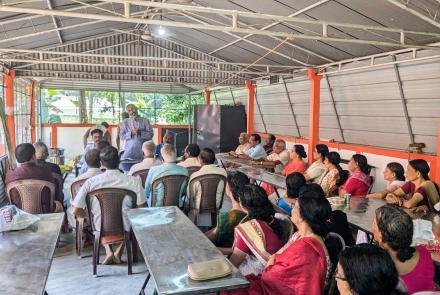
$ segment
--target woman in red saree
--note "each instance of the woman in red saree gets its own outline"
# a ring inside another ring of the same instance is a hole
[[[293,211],[291,219],[298,229],[298,231],[287,245],[280,249],[276,254],[271,256],[262,274],[257,276],[248,274],[247,278],[250,282],[250,287],[246,289],[223,292],[221,294],[232,294],[237,295],[246,294],[255,295],[259,294],[268,295],[322,295],[324,291],[327,274],[328,264],[328,253],[322,238],[328,233],[327,226],[327,222],[331,213],[331,208],[329,202],[324,198],[314,193],[310,193],[299,197],[295,207]]]
[[[260,186],[249,184],[243,187],[238,191],[239,201],[243,211],[247,214],[246,221],[241,223],[235,227],[233,251],[230,259],[231,263],[238,267],[242,274],[246,275],[253,274],[257,275],[262,272],[270,256],[275,253],[283,246],[285,241],[282,228],[280,221],[275,218],[275,211],[265,192]]]

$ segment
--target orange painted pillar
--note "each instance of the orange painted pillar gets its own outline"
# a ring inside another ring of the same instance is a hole
[[[437,148],[437,154],[436,163],[434,171],[433,179],[436,183],[440,185],[440,121],[439,123],[438,129]]]
[[[246,80],[245,83],[246,83],[246,87],[248,91],[247,112],[247,133],[250,134],[254,133],[254,103],[256,84],[251,82],[250,80]]]
[[[16,146],[15,133],[14,110],[14,90],[13,92],[14,84],[15,72],[12,70],[10,70],[9,74],[4,76],[6,96],[6,100],[5,102],[6,106],[5,108],[7,127],[9,131],[11,143],[13,148],[17,147]]]
[[[308,77],[311,83],[310,86],[310,104],[309,127],[308,155],[309,163],[310,165],[313,161],[313,152],[315,147],[319,142],[320,105],[320,81],[322,76],[316,74],[315,69],[308,69]]]
[[[51,127],[51,148],[57,148],[57,127],[53,125]]]
[[[35,109],[35,95],[36,81],[32,81],[31,84],[28,85],[28,93],[30,101],[31,113],[30,123],[31,129],[31,139],[32,143],[35,143],[36,141],[36,122],[35,118],[36,114]]]
[[[162,131],[162,127],[160,126],[158,126],[158,133],[157,131],[158,137],[158,144],[162,143],[163,139]]]
[[[208,87],[205,87],[204,92],[205,103],[206,105],[210,105],[210,98],[211,92]]]

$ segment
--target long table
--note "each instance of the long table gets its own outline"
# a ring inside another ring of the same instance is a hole
[[[270,169],[274,168],[273,166],[269,165],[257,165],[253,164],[251,160],[246,159],[238,158],[231,156],[227,153],[217,153],[216,155],[216,159],[221,162],[221,163],[225,169],[226,167],[225,162],[228,163],[228,162],[236,165],[243,166],[259,168]]]
[[[241,167],[237,169],[245,174],[251,179],[269,184],[275,187],[276,188],[286,189],[286,178],[285,176],[266,171],[267,170],[251,167]]]
[[[0,258],[2,270],[0,272],[0,294],[45,294],[45,288],[58,238],[64,218],[64,213],[55,213],[38,215],[40,220],[25,230],[0,233]]]
[[[202,294],[248,287],[249,283],[241,273],[232,265],[233,270],[232,274],[223,278],[200,282],[191,280],[187,275],[187,268],[189,264],[219,258],[225,258],[222,254],[192,222],[176,206],[162,207],[133,209],[127,210],[127,216],[138,242],[149,271],[147,278],[141,290],[141,294],[144,294],[144,289],[151,275],[154,279],[159,294]]]

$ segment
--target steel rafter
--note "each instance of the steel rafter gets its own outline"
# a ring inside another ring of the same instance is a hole
[[[72,11],[59,10],[39,9],[6,5],[0,5],[0,11],[22,13],[36,14],[54,16],[80,18],[109,21],[138,24],[136,23],[205,30],[250,34],[254,33],[258,35],[273,36],[285,38],[289,40],[298,39],[348,43],[407,48],[433,48],[425,45],[407,44],[405,38],[406,34],[434,37],[440,38],[440,34],[435,33],[411,31],[399,29],[373,26],[357,25],[332,22],[327,22],[281,16],[222,9],[171,4],[145,1],[123,0],[112,0],[107,2],[118,3],[123,4],[128,3],[134,5],[160,7],[171,10],[190,11],[223,14],[232,16],[232,21],[231,26],[222,26],[169,21],[128,17],[98,14],[72,12]],[[274,21],[303,23],[316,25],[322,28],[322,32],[318,35],[311,35],[283,32],[285,31],[262,31],[257,29],[243,28],[239,27],[237,23],[238,17],[246,17],[258,19],[266,19]],[[392,42],[369,40],[340,38],[340,37],[329,35],[327,29],[329,25],[333,27],[348,28],[366,31],[397,33],[400,37],[400,42]]]
[[[287,45],[300,50],[307,53],[315,56],[328,62],[332,62],[334,61],[320,54],[298,45],[294,44],[290,42],[286,42],[286,46]],[[325,3],[326,3],[332,0],[321,0],[317,2],[297,11],[294,13],[289,15],[289,17],[294,17],[304,13]],[[249,38],[256,34],[249,34],[239,38],[216,49],[211,51],[210,54],[217,52],[233,45],[239,42]],[[263,27],[259,30],[267,30],[277,25],[283,23],[277,21]],[[270,37],[276,40],[280,41],[280,39],[276,37]],[[240,23],[244,24],[243,22]]]

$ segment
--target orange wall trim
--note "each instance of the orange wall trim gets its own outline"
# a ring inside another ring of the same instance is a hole
[[[322,76],[316,74],[315,69],[308,69],[308,77],[310,81],[310,100],[309,129],[309,139],[308,146],[309,164],[313,163],[313,152],[315,147],[319,140],[320,111],[320,81],[322,78]]]
[[[250,134],[254,133],[254,102],[255,94],[256,84],[251,82],[250,80],[246,80],[245,82],[248,93],[247,114],[247,133]]]
[[[85,128],[89,128],[96,125],[97,124],[78,124],[74,123],[72,124],[68,123],[54,124],[46,124],[48,123],[44,124],[43,123],[42,127],[65,127],[72,128],[70,127]],[[188,125],[152,125],[152,128],[162,128],[179,129],[183,129],[188,128]],[[118,126],[119,125],[113,124],[109,126],[113,128],[114,128]]]

